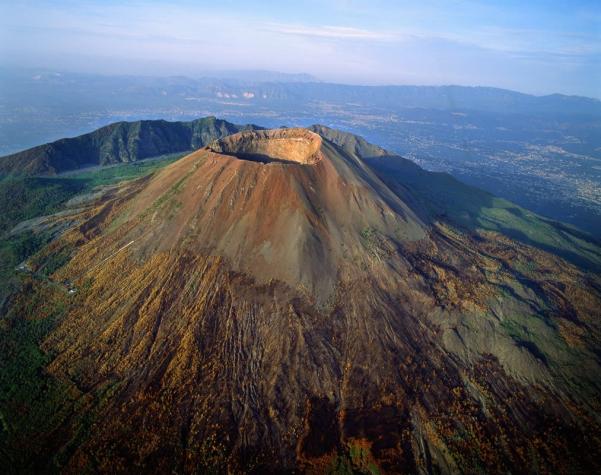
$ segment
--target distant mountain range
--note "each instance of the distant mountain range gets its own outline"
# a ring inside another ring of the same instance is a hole
[[[208,70],[200,76],[208,78],[233,79],[248,82],[279,82],[283,83],[304,82],[320,82],[315,76],[305,73],[287,73],[265,70]]]
[[[358,134],[433,171],[444,171],[469,184],[477,186],[550,218],[573,224],[601,238],[601,102],[597,99],[561,95],[535,96],[496,88],[448,86],[356,86],[313,82],[310,78],[253,71],[225,72],[223,77],[206,78],[110,76],[43,71],[0,69],[0,156],[17,152],[64,137],[74,137],[116,122],[156,119],[188,122],[211,114],[234,123],[259,123],[267,127],[306,126],[317,123]],[[1,161],[0,172],[50,173],[91,163],[101,163],[103,159],[95,152],[84,157],[69,157],[65,166],[52,167],[50,159],[24,159],[31,164],[16,171],[8,160]],[[110,144],[110,156],[135,158],[137,152],[126,146],[116,153]],[[182,146],[187,146],[187,133]]]
[[[536,96],[493,87],[474,87],[450,85],[442,86],[414,86],[406,85],[372,86],[350,85],[320,82],[310,75],[275,73],[267,71],[230,71],[207,73],[207,77],[193,78],[183,76],[161,77],[119,76],[105,76],[72,73],[0,70],[0,83],[5,91],[0,93],[0,104],[11,105],[34,99],[40,104],[57,105],[68,96],[71,104],[62,104],[68,107],[90,107],[96,103],[110,106],[113,102],[120,108],[142,104],[140,100],[151,101],[146,103],[146,107],[155,107],[162,104],[189,106],[200,100],[217,99],[236,99],[249,106],[296,104],[314,101],[324,101],[343,104],[349,102],[375,107],[435,109],[457,111],[466,110],[516,114],[591,115],[601,118],[601,101],[597,99],[559,94]]]

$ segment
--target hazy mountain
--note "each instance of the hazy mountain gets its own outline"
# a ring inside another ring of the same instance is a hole
[[[261,70],[217,70],[215,71],[207,71],[204,76],[211,78],[233,79],[248,82],[279,82],[283,83],[306,82],[319,82],[316,77],[306,73],[285,73],[273,71]]]
[[[1,455],[15,468],[34,470],[141,472],[477,473],[594,472],[600,468],[601,324],[597,316],[601,303],[601,247],[585,235],[460,183],[448,175],[429,172],[358,137],[321,126],[304,128],[246,131],[220,138],[153,174],[80,198],[60,214],[22,225],[20,229],[61,228],[56,238],[21,266],[22,290],[11,297],[0,333],[3,432]]]
[[[97,102],[106,105],[117,99],[122,108],[142,100],[151,100],[154,105],[169,102],[173,105],[180,104],[187,99],[213,99],[226,97],[243,100],[246,104],[259,104],[269,101],[298,104],[303,101],[324,101],[337,103],[358,102],[374,107],[396,107],[449,110],[454,111],[467,110],[515,114],[564,116],[569,115],[579,115],[601,117],[601,101],[597,99],[559,94],[536,96],[503,89],[488,87],[444,86],[362,86],[317,82],[307,74],[293,75],[263,71],[230,71],[207,73],[206,77],[196,78],[185,77],[105,76],[72,73],[0,70],[0,80],[5,90],[0,96],[1,102],[9,104],[21,101],[21,96],[26,93],[43,102],[58,104],[69,96],[74,107],[89,106]]]

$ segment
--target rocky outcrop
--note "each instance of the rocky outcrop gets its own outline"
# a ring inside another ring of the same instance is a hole
[[[322,141],[320,136],[306,129],[292,128],[294,129],[278,129],[262,131],[250,131],[238,133],[214,142],[208,148],[214,152],[226,154],[253,161],[295,163],[306,165],[316,164],[322,157],[320,151]]]

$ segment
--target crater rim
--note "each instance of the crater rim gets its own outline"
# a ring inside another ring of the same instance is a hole
[[[208,149],[218,154],[230,156],[240,159],[267,164],[273,163],[292,164],[307,166],[314,165],[320,161],[323,157],[321,152],[322,140],[321,136],[307,129],[301,128],[282,128],[276,129],[242,131],[214,141],[208,145]]]

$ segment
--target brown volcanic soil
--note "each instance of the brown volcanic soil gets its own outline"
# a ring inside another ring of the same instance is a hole
[[[306,130],[293,129],[238,134],[192,154],[166,169],[142,190],[129,204],[122,217],[128,221],[119,234],[111,235],[119,241],[108,245],[116,247],[135,239],[134,252],[145,255],[163,251],[191,251],[226,257],[234,269],[247,273],[261,283],[277,280],[304,292],[307,297],[324,302],[333,295],[339,271],[353,271],[339,264],[346,259],[350,268],[365,266],[371,257],[365,255],[364,241],[377,233],[409,241],[419,240],[425,236],[423,224],[398,196],[388,192],[379,179],[366,167],[359,162],[339,155],[332,144],[322,144],[320,136]],[[265,163],[247,160],[248,149],[274,159]],[[277,156],[286,150],[292,158],[286,162]],[[226,148],[232,155],[213,152],[211,148]]]
[[[557,258],[493,233],[466,234],[443,222],[432,222],[408,188],[386,186],[358,152],[367,146],[347,140],[338,144],[307,130],[287,129],[236,134],[183,158],[150,178],[126,185],[120,195],[101,201],[86,221],[46,249],[47,255],[74,248],[73,259],[52,278],[74,280],[78,289],[66,316],[43,344],[53,358],[47,371],[77,388],[83,401],[53,434],[65,462],[64,471],[136,472],[277,471],[388,473],[498,473],[517,472],[563,473],[598,470],[600,368],[598,364],[600,281]],[[76,429],[84,417],[90,429],[83,433]]]

